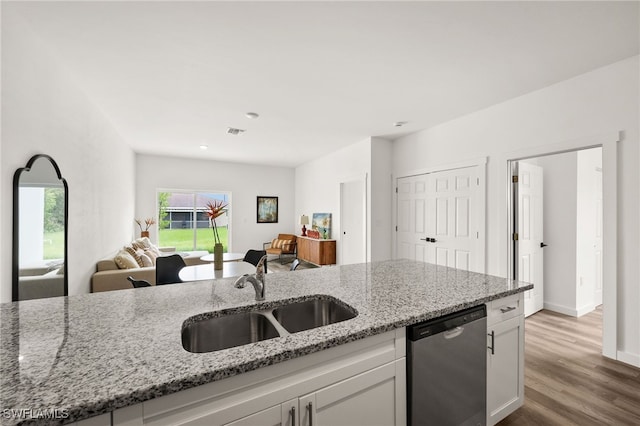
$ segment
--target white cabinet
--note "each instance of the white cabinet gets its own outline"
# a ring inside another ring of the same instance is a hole
[[[225,426],[254,426],[258,425],[265,426],[294,426],[299,425],[298,404],[298,400],[295,399],[279,405],[277,405],[269,408],[234,421],[226,424]]]
[[[396,369],[405,367],[405,362],[399,361],[397,366],[395,362],[389,363],[300,398],[301,426],[346,425],[379,425],[384,426],[401,424],[398,420],[396,403],[399,384]],[[405,393],[403,389],[401,393],[404,397]],[[399,398],[404,401],[405,397]]]
[[[493,301],[487,304],[488,344],[487,369],[487,425],[492,426],[520,407],[524,401],[524,318],[522,293]]]
[[[405,329],[402,328],[231,377],[117,410],[113,414],[113,424],[118,426],[165,425],[281,425],[285,426],[350,425],[406,425],[406,386]]]

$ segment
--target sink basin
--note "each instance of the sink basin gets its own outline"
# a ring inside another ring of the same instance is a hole
[[[210,352],[247,344],[278,337],[279,333],[272,323],[265,316],[255,312],[246,312],[205,319],[192,323],[182,329],[182,344],[185,350],[196,353]]]
[[[340,322],[351,319],[357,316],[357,312],[353,309],[333,299],[327,298],[318,298],[289,304],[274,309],[272,313],[275,318],[288,332],[293,333]]]

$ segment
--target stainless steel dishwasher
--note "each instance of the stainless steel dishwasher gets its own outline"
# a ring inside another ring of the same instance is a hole
[[[407,384],[408,424],[412,426],[419,425],[458,425],[473,426],[486,424],[486,354],[487,345],[486,306],[482,305],[407,327]]]

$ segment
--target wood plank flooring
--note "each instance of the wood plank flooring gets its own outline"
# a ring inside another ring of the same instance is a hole
[[[598,309],[578,319],[544,310],[525,319],[525,401],[523,406],[499,423],[500,426],[519,425],[640,425],[640,369],[601,356],[602,320],[602,310]]]

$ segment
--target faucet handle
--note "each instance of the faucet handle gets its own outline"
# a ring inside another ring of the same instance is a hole
[[[250,274],[245,274],[239,277],[238,277],[234,283],[235,288],[244,288],[246,284],[246,279],[249,275]]]

